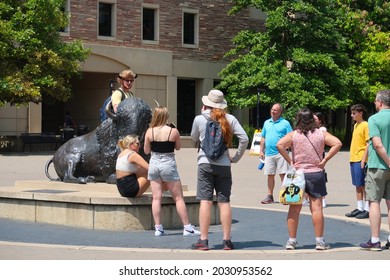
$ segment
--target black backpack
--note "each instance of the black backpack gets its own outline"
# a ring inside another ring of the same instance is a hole
[[[224,153],[227,149],[223,136],[221,127],[219,122],[210,119],[203,115],[207,120],[205,132],[205,137],[201,143],[200,147],[205,153],[208,158],[212,160],[216,160],[220,158]]]
[[[111,94],[104,102],[102,107],[100,109],[100,121],[103,122],[108,118],[108,117],[105,110],[107,106],[107,105],[111,100]],[[121,93],[122,94],[121,101],[123,101],[126,97],[124,92],[120,89],[118,89]],[[111,104],[110,108],[111,112],[113,110],[112,106]]]

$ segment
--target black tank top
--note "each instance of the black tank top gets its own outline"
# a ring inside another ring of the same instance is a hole
[[[167,141],[154,141],[154,137],[153,128],[152,129],[152,137],[153,141],[151,141],[151,151],[161,153],[170,153],[174,152],[175,144],[175,142],[169,141],[170,133],[171,135],[172,127],[169,133]]]

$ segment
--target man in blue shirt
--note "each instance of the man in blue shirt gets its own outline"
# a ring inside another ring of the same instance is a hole
[[[278,141],[288,133],[292,131],[292,128],[289,122],[281,116],[283,109],[282,105],[279,103],[275,103],[270,110],[271,118],[265,121],[261,132],[260,153],[260,158],[265,161],[264,169],[264,174],[268,176],[267,179],[268,193],[265,199],[260,202],[264,204],[274,203],[273,192],[275,185],[275,175],[278,174],[283,182],[284,176],[288,169],[288,164],[280,154],[276,146]]]

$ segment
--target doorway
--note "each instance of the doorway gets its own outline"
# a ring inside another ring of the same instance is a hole
[[[192,124],[195,116],[195,80],[178,79],[177,90],[177,127],[181,135],[185,136],[190,134],[192,128]]]
[[[47,99],[44,99],[42,103],[42,132],[55,132],[56,134],[60,134],[60,130],[62,127],[64,123],[64,103],[52,100],[48,101]]]

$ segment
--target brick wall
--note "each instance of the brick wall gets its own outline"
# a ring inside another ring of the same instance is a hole
[[[262,21],[250,19],[248,11],[244,11],[239,14],[233,16],[227,14],[231,7],[228,1],[221,0],[207,1],[192,0],[186,1],[182,1],[174,0],[166,1],[147,0],[143,1],[131,0],[116,0],[117,11],[116,37],[112,40],[106,40],[98,39],[97,22],[98,1],[94,0],[71,0],[70,7],[71,18],[70,19],[70,29],[69,36],[63,36],[64,40],[69,40],[80,39],[84,42],[116,46],[123,46],[135,48],[144,48],[166,50],[172,51],[174,59],[204,60],[211,61],[219,61],[223,60],[223,56],[232,46],[232,38],[236,35],[239,30],[251,28],[259,31],[264,29]],[[154,4],[159,6],[159,44],[146,44],[142,43],[141,29],[142,13],[142,3]],[[182,15],[183,9],[191,9],[199,11],[199,45],[195,48],[182,47]],[[107,0],[109,4],[113,0]]]

